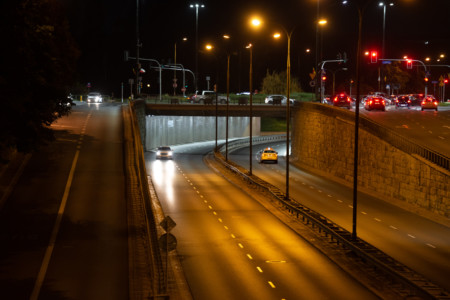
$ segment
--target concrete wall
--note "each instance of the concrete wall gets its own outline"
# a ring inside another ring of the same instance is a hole
[[[146,122],[145,137],[145,150],[150,150],[162,145],[175,145],[203,141],[215,140],[216,132],[216,117],[173,116],[158,116],[150,115],[145,118]],[[229,117],[229,138],[244,137],[249,136],[249,117]],[[218,117],[218,139],[224,140],[226,137],[226,117]],[[260,118],[254,117],[252,126],[254,136],[260,135]]]
[[[379,196],[390,202],[403,202],[439,215],[448,221],[450,217],[450,172],[435,165],[416,155],[411,155],[399,150],[391,145],[360,127],[359,134],[359,150],[358,189],[365,192]],[[292,162],[299,166],[313,171],[334,180],[352,186],[353,182],[354,142],[354,113],[321,104],[311,103],[307,103],[293,110],[292,139]]]

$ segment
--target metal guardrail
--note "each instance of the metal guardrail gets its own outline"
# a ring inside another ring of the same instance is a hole
[[[425,146],[418,144],[404,137],[390,129],[375,122],[364,116],[360,115],[359,127],[374,135],[390,144],[394,147],[408,154],[416,154],[420,156],[434,164],[447,170],[450,170],[450,158],[447,156],[430,149]],[[296,103],[296,107],[300,108],[305,108],[316,111],[322,114],[332,117],[339,117],[347,121],[352,122],[356,121],[354,113],[340,109],[336,109],[328,105],[316,103],[306,103],[302,102],[300,103]]]
[[[400,284],[409,295],[417,296],[426,299],[450,299],[450,293],[430,281],[392,258],[380,250],[359,238],[353,240],[351,233],[325,217],[300,203],[293,198],[286,200],[285,193],[278,188],[266,182],[254,175],[250,175],[246,169],[230,161],[225,161],[223,154],[225,145],[221,145],[215,155],[216,159],[226,167],[243,178],[245,180],[261,188],[270,192],[279,202],[282,206],[304,223],[315,229],[329,237],[331,242],[335,242],[345,248],[351,250],[364,261],[377,269],[390,278],[394,282]],[[285,139],[287,135],[278,135],[280,136],[262,137],[257,137],[252,140],[253,144],[271,142]],[[249,139],[241,139],[229,142],[228,149],[235,149],[249,145]]]
[[[150,195],[145,165],[144,154],[141,138],[139,127],[136,117],[136,114],[134,106],[135,102],[130,102],[129,105],[131,111],[130,115],[132,126],[131,126],[134,138],[134,154],[136,158],[138,178],[140,188],[144,202],[145,215],[147,223],[147,235],[149,246],[151,249],[152,269],[154,282],[157,286],[153,292],[156,294],[161,294],[167,290],[165,279],[165,274],[163,266],[163,262],[159,248],[156,220],[152,210]]]

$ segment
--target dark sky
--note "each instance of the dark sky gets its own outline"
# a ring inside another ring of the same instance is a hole
[[[248,90],[249,53],[244,47],[249,41],[253,43],[254,86],[258,88],[267,70],[284,71],[286,64],[286,40],[276,41],[270,37],[271,28],[282,26],[289,30],[295,28],[291,40],[292,75],[300,78],[304,89],[308,89],[308,76],[315,64],[317,0],[241,1],[202,1],[205,7],[199,9],[199,49],[208,41],[217,45],[215,55],[202,51],[199,55],[199,88],[205,88],[205,76],[215,77],[218,70],[220,86],[224,86],[226,58],[224,52],[231,51],[231,91]],[[123,50],[129,50],[131,56],[136,56],[136,1],[98,0],[68,0],[69,18],[73,34],[82,52],[79,63],[80,83],[91,82],[92,88],[107,94],[119,94],[121,82],[127,83],[133,76],[133,62],[123,62]],[[450,55],[450,0],[393,0],[395,6],[387,7],[386,14],[385,46],[387,58],[401,58],[404,54],[423,61],[427,55],[435,60],[441,52]],[[142,45],[140,56],[157,60],[163,63],[171,63],[174,59],[174,46],[177,42],[177,62],[195,72],[195,9],[188,7],[193,2],[176,0],[139,0],[139,26]],[[338,53],[347,53],[349,72],[346,76],[351,76],[355,64],[358,18],[356,7],[351,4],[343,5],[341,0],[320,0],[320,16],[327,19],[328,23],[322,32],[322,47],[323,59],[335,59]],[[383,8],[378,6],[378,1],[373,1],[366,9],[363,20],[363,50],[376,49],[381,53],[383,21]],[[265,27],[256,32],[250,30],[247,21],[249,16],[256,13],[267,20]],[[151,83],[150,93],[157,93],[157,73],[146,68],[147,72],[144,76],[144,84]],[[166,71],[163,78],[164,92],[171,92],[171,74]],[[233,37],[225,44],[221,37],[225,32]],[[188,91],[193,92],[193,83],[189,77]],[[439,63],[450,64],[448,57]],[[181,37],[188,37],[188,42],[182,42]],[[312,49],[310,55],[305,52],[306,48]]]

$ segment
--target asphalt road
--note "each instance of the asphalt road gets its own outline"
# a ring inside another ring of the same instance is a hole
[[[426,146],[430,149],[447,156],[448,158],[450,151],[450,106],[440,106],[438,111],[430,110],[421,111],[420,107],[414,106],[410,109],[406,108],[397,108],[389,105],[386,112],[378,111],[367,111],[362,108],[361,112],[378,123],[393,130],[399,134],[420,145]]]
[[[384,252],[448,290],[450,290],[450,259],[450,229],[433,221],[366,194],[358,193],[358,202],[357,231],[359,237],[380,249]],[[353,190],[328,179],[308,173],[291,166],[290,171],[290,197],[297,200],[304,205],[320,213],[351,232],[352,230]],[[253,174],[285,191],[285,143],[274,144],[254,147],[254,153],[266,146],[271,146],[281,154],[278,164],[258,164],[254,155]],[[244,148],[232,153],[231,160],[247,168],[248,164],[249,148]]]
[[[202,155],[213,148],[213,143],[201,144],[174,146],[175,152],[174,160],[161,161],[155,159],[155,153],[146,153],[147,170],[151,176],[164,212],[176,222],[177,226],[171,231],[178,240],[177,250],[190,288],[195,299],[377,299],[374,295],[330,260],[307,241],[300,237],[248,194],[235,186],[204,164]]]
[[[122,119],[120,106],[106,103],[98,105],[77,102],[70,116],[62,118],[52,126],[56,131],[57,140],[33,154],[0,212],[0,299],[128,299],[128,267],[126,210],[122,144]]]

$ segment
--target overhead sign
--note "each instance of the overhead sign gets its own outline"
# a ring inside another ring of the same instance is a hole
[[[391,61],[382,61],[382,64],[390,64],[393,62]]]

